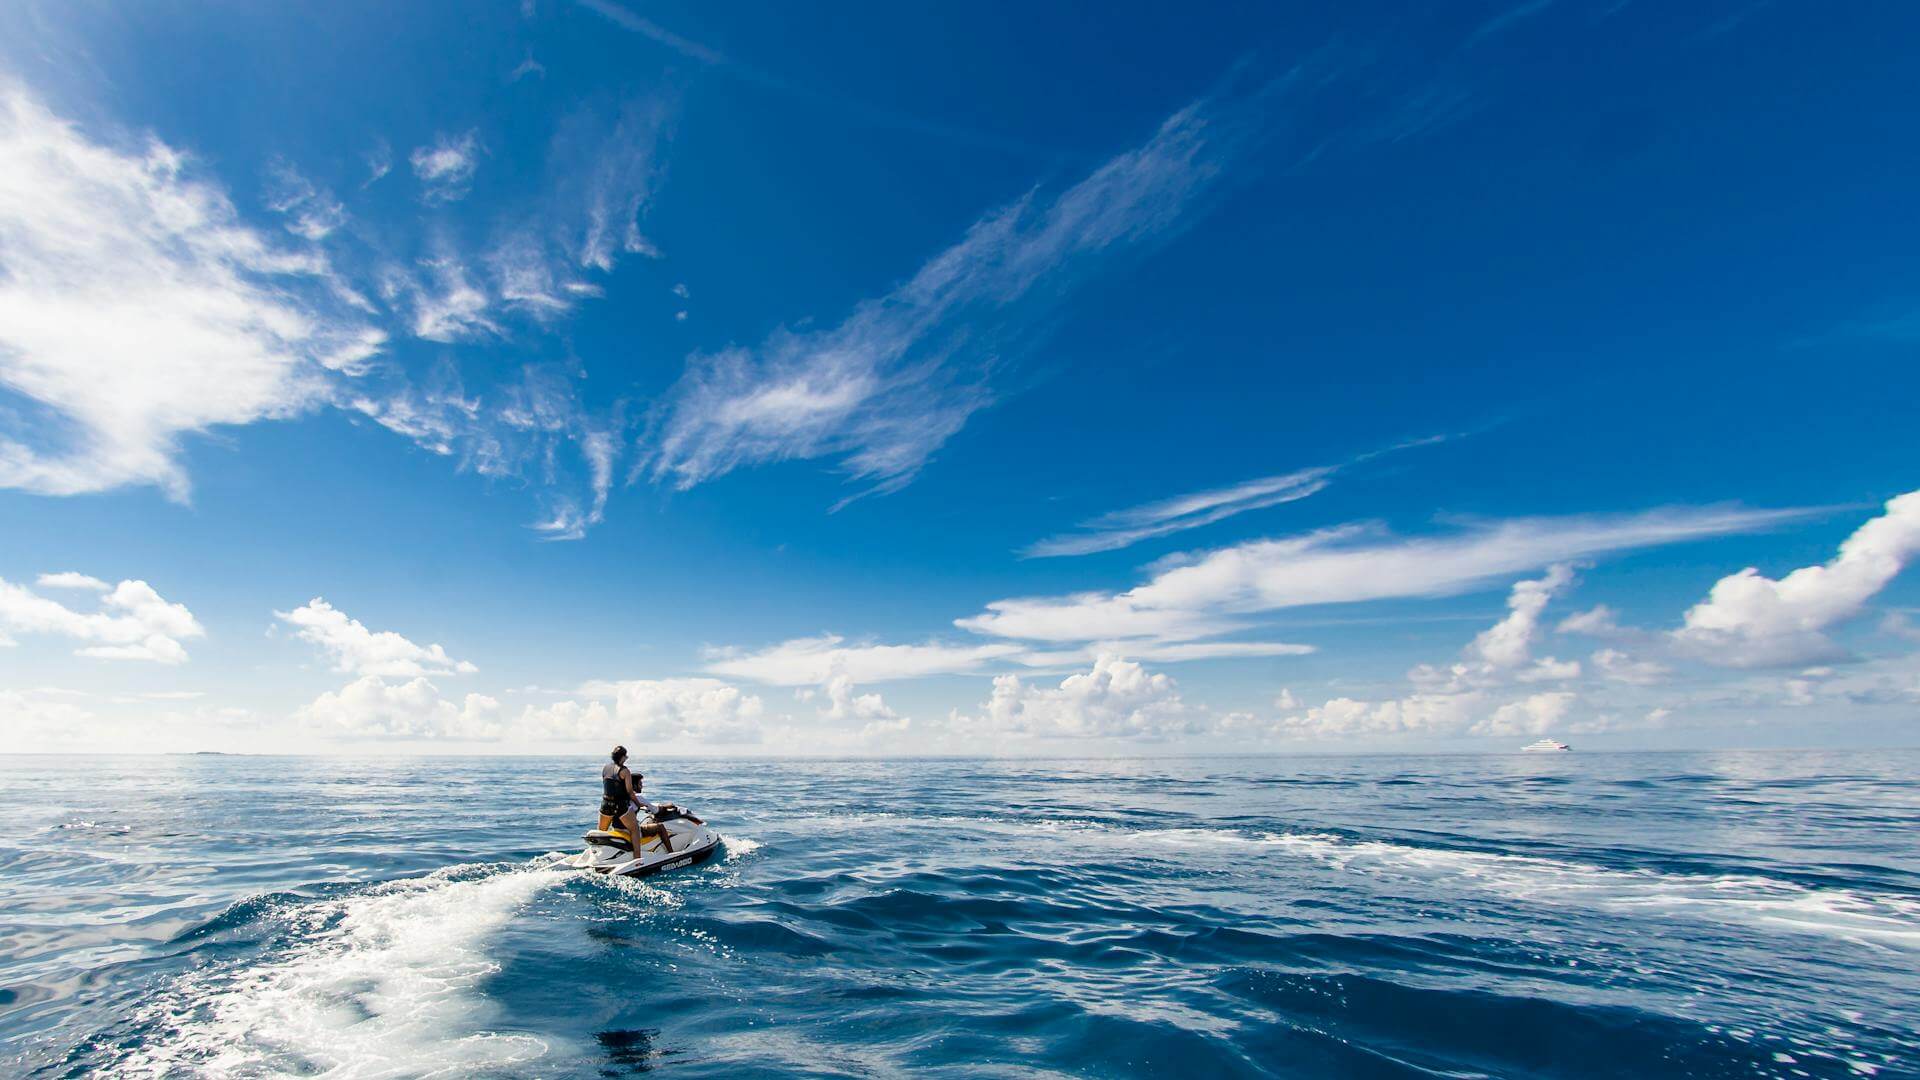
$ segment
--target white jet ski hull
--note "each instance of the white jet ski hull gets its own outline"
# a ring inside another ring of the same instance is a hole
[[[685,818],[677,818],[664,822],[672,841],[672,852],[667,852],[657,839],[646,839],[637,855],[631,850],[624,831],[617,824],[609,831],[595,830],[586,834],[587,845],[584,851],[568,860],[569,866],[612,876],[645,876],[699,864],[711,858],[721,843],[721,836],[707,825],[695,823]]]

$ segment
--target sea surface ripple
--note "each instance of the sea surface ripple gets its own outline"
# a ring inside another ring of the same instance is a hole
[[[595,810],[598,761],[557,758],[416,760],[225,757],[98,758],[0,757],[0,1075],[439,1077],[468,1076],[881,1076],[907,1072],[979,1076],[1920,1076],[1920,751],[895,761],[658,760],[641,762],[651,791],[697,809],[728,838],[722,858],[644,882],[596,879],[559,868]]]

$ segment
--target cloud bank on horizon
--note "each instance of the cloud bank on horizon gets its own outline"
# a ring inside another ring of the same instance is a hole
[[[245,25],[193,11],[170,24],[191,71],[153,53],[146,11],[113,21],[32,1],[0,16],[0,730],[14,746],[61,749],[109,735],[133,748],[575,749],[623,740],[678,751],[839,754],[1493,746],[1546,733],[1638,745],[1907,741],[1920,692],[1920,493],[1913,470],[1911,300],[1872,255],[1910,228],[1874,110],[1920,86],[1887,48],[1913,14],[1861,14],[1810,43],[1803,9],[1658,11],[1580,2],[1487,11],[1219,12],[1218,36],[1108,20],[1112,55],[1082,56],[1087,14],[1039,11],[956,70],[924,12],[865,12],[900,63],[772,11],[722,12],[695,24],[599,0],[557,8],[379,21],[335,11],[295,36],[274,12]],[[1759,91],[1782,84],[1836,87],[1791,118],[1766,113]],[[1796,180],[1762,167],[1784,151],[1818,165]],[[1773,223],[1767,253],[1746,247],[1757,219]],[[1810,287],[1809,264],[1858,267]]]

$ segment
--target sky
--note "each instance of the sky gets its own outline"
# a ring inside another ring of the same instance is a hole
[[[713,5],[616,0],[303,4],[23,2],[0,8],[0,742],[6,750],[399,754],[635,751],[711,755],[1116,755],[1511,750],[1545,736],[1590,749],[1915,745],[1920,708],[1920,364],[1915,40],[1920,9],[1776,2],[1357,4],[1100,5]]]

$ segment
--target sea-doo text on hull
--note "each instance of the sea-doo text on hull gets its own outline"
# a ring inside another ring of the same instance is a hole
[[[711,857],[721,842],[721,836],[707,825],[697,823],[683,815],[668,811],[657,818],[669,835],[672,850],[668,851],[658,838],[645,838],[636,854],[631,838],[617,823],[609,830],[594,830],[585,834],[586,850],[566,861],[568,866],[618,876],[643,876],[698,864]]]

